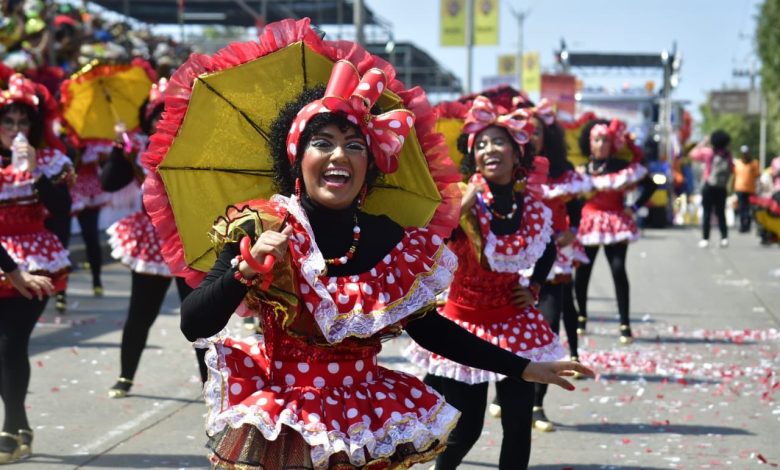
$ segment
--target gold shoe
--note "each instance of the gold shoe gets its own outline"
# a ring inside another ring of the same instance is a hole
[[[108,398],[124,398],[128,396],[129,390],[133,383],[132,380],[127,379],[122,377],[119,377],[116,384],[108,391]]]
[[[23,459],[28,457],[32,454],[33,431],[28,429],[20,429],[19,432],[20,447],[19,448],[19,459]]]
[[[7,464],[15,462],[20,458],[21,443],[20,436],[5,432],[0,432],[0,438],[9,438],[14,440],[15,446],[13,449],[0,451],[0,464]]]
[[[555,431],[555,427],[553,423],[547,418],[544,412],[543,407],[539,406],[534,406],[533,409],[532,420],[532,424],[533,428],[541,432],[551,432]]]
[[[103,297],[104,295],[104,291],[102,286],[95,286],[94,288],[93,286],[93,291],[94,297]]]
[[[620,327],[620,332],[619,343],[622,345],[627,345],[632,344],[634,341],[630,326],[631,325],[623,324]]]
[[[491,416],[495,418],[500,418],[501,416],[502,411],[501,406],[495,403],[491,403],[488,407],[488,411]]]
[[[67,303],[66,296],[64,292],[60,292],[56,294],[55,308],[59,314],[65,314],[67,307]]]
[[[583,373],[577,371],[573,371],[573,375],[571,377],[572,380],[580,380],[584,378],[584,374],[581,374]],[[571,356],[570,359],[571,362],[580,363],[580,362],[577,356]]]
[[[587,331],[586,332],[587,317],[585,316],[580,315],[577,319],[578,325],[576,331],[578,335],[586,335]]]

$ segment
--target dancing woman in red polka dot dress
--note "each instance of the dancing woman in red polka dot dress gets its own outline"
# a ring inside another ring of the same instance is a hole
[[[161,244],[150,218],[144,209],[124,217],[110,226],[107,231],[112,252],[112,256],[131,269],[131,291],[127,318],[124,325],[120,353],[120,376],[108,392],[109,398],[122,398],[127,396],[131,388],[150,330],[158,315],[173,278],[163,257]],[[124,190],[134,182],[143,183],[144,173],[136,158],[145,148],[146,136],[153,134],[164,107],[163,95],[168,81],[164,78],[152,87],[148,101],[141,112],[141,126],[144,134],[133,134],[135,146],[131,152],[126,153],[122,139],[123,126],[117,127],[117,138],[109,158],[101,172],[101,185],[103,190],[110,193]],[[181,277],[176,277],[175,283],[181,301],[193,290]],[[205,353],[204,349],[195,349],[201,380],[205,382],[207,375],[204,359]]]
[[[182,304],[182,330],[189,339],[208,338],[210,376],[204,390],[209,408],[207,427],[212,464],[217,468],[276,469],[396,469],[431,460],[442,449],[459,413],[416,377],[377,365],[383,339],[398,335],[403,329],[428,348],[475,366],[490,367],[500,373],[541,381],[566,383],[559,375],[576,364],[532,364],[475,337],[434,312],[436,296],[448,286],[457,262],[440,235],[452,229],[459,201],[452,185],[458,182],[439,135],[433,133],[434,117],[421,89],[405,90],[389,65],[350,43],[321,41],[303,20],[269,25],[260,41],[260,50],[302,41],[336,62],[327,88],[306,88],[282,108],[269,133],[277,194],[269,200],[257,200],[232,206],[215,226],[212,235],[218,243],[218,260],[197,289]],[[444,199],[426,227],[403,227],[383,213],[383,193],[371,194],[378,177],[404,177],[398,169],[413,162],[398,157],[406,139],[419,141],[422,158]],[[230,338],[224,328],[235,310],[259,316],[262,333],[242,340]],[[399,106],[383,111],[374,105],[385,88],[400,98]],[[381,209],[372,215],[362,210],[365,199]],[[276,259],[271,272],[266,271],[267,254]]]
[[[1,158],[0,201],[0,243],[18,268],[29,273],[49,277],[53,288],[64,290],[70,265],[68,253],[54,234],[45,228],[44,221],[49,214],[60,215],[69,213],[71,201],[66,186],[73,178],[73,170],[69,159],[56,147],[57,141],[49,127],[57,112],[57,106],[44,87],[35,84],[20,75],[15,75],[9,78],[9,88],[0,90],[0,152]],[[12,462],[30,454],[33,435],[25,410],[25,399],[30,379],[28,348],[30,336],[48,301],[47,295],[33,297],[23,296],[6,276],[0,276],[0,393],[4,406],[4,419],[0,440],[0,464]]]
[[[534,157],[529,143],[533,125],[526,110],[509,111],[478,95],[467,115],[463,131],[467,139],[461,171],[470,177],[463,201],[461,223],[448,244],[458,257],[459,265],[441,313],[469,332],[504,349],[510,355],[532,361],[554,361],[565,355],[556,335],[535,306],[539,293],[556,258],[550,210],[542,200],[542,183],[546,180],[549,163],[544,157]],[[533,384],[494,372],[488,368],[463,365],[442,356],[418,343],[406,350],[409,359],[429,372],[424,381],[433,387],[462,412],[461,420],[451,435],[446,449],[436,460],[436,470],[448,470],[456,468],[481,435],[489,382],[494,381],[502,409],[503,438],[499,460],[500,469],[521,469],[527,467],[530,455],[531,418],[534,390]],[[520,273],[532,268],[530,279]]]

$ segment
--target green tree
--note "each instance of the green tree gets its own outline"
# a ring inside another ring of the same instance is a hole
[[[701,128],[704,135],[708,135],[719,128],[729,133],[732,139],[732,153],[736,154],[740,145],[748,145],[753,155],[758,158],[759,141],[760,135],[760,125],[759,118],[755,117],[726,113],[713,113],[708,103],[704,103],[700,108],[702,119]]]
[[[780,150],[780,25],[780,0],[765,0],[760,9],[757,24],[756,38],[758,53],[762,63],[761,74],[762,88],[767,100],[767,150],[770,157]]]

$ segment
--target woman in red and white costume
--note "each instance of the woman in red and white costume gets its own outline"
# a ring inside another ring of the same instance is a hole
[[[70,210],[70,199],[67,192],[67,184],[73,177],[70,161],[56,146],[56,140],[49,127],[57,111],[56,104],[42,85],[36,85],[19,74],[9,78],[8,88],[0,91],[0,153],[2,157],[2,177],[0,181],[0,243],[18,268],[29,273],[49,277],[54,288],[64,288],[70,265],[67,252],[56,236],[45,228],[44,221],[49,214],[64,214]],[[4,275],[0,280],[0,392],[4,405],[4,419],[0,440],[0,463],[10,463],[31,453],[32,431],[25,410],[25,399],[30,379],[28,344],[33,329],[43,311],[48,300],[46,295],[30,298],[23,296]],[[26,143],[15,139],[20,134],[26,138]],[[13,165],[14,154],[19,165]]]
[[[635,212],[649,200],[656,187],[644,166],[638,161],[642,153],[635,147],[622,122],[614,120],[594,120],[584,126],[579,139],[579,144],[583,155],[591,155],[586,171],[590,177],[593,188],[592,196],[584,203],[577,238],[585,247],[585,254],[592,263],[580,265],[575,271],[575,291],[579,311],[578,326],[581,331],[585,332],[587,316],[587,294],[592,267],[600,246],[604,247],[614,283],[620,319],[619,340],[621,344],[630,344],[633,340],[629,316],[629,285],[625,266],[628,244],[639,239],[639,232],[635,220]],[[626,193],[641,185],[641,193],[633,205],[626,207]],[[631,162],[615,156],[624,146],[628,146],[634,156]]]
[[[113,257],[131,269],[131,288],[127,319],[124,324],[120,354],[120,375],[115,384],[109,389],[108,396],[112,398],[123,398],[129,393],[151,328],[159,313],[173,277],[163,258],[161,244],[150,218],[145,210],[140,210],[121,219],[110,226],[107,231]],[[126,151],[122,135],[125,130],[123,126],[117,126],[117,138],[110,156],[101,172],[101,187],[108,193],[126,191],[143,183],[145,176],[138,157],[145,148],[146,136],[154,133],[164,108],[163,94],[167,86],[167,79],[163,78],[154,85],[141,114],[141,125],[144,135],[135,135],[133,140],[136,144],[132,152]],[[181,301],[193,290],[181,277],[176,277],[175,282]],[[206,380],[207,372],[204,360],[205,350],[195,349],[202,382]]]
[[[564,352],[555,334],[534,305],[555,259],[551,212],[542,201],[542,186],[547,174],[548,162],[545,158],[532,158],[532,149],[526,149],[533,127],[527,112],[523,110],[508,112],[482,95],[474,100],[465,121],[464,132],[468,137],[466,153],[461,164],[462,172],[470,177],[463,203],[461,220],[448,245],[458,257],[459,265],[441,313],[471,333],[502,348],[514,356],[535,361],[553,361],[562,357]],[[436,459],[436,470],[455,469],[480,436],[487,402],[488,383],[494,380],[502,407],[503,438],[499,463],[501,469],[519,469],[527,467],[530,456],[531,417],[534,391],[532,384],[479,367],[462,365],[427,349],[425,345],[417,343],[406,349],[407,358],[429,372],[424,381],[437,390],[463,414],[451,436],[446,450]],[[529,280],[520,273],[536,266]]]
[[[197,289],[182,304],[182,330],[189,339],[212,337],[207,361],[211,372],[205,391],[210,410],[207,425],[213,464],[219,468],[286,469],[405,468],[431,459],[441,449],[459,413],[415,377],[376,365],[382,340],[406,330],[420,342],[476,365],[491,364],[509,375],[565,383],[558,373],[574,364],[532,364],[476,338],[432,311],[437,294],[447,287],[457,262],[440,235],[452,228],[458,203],[452,187],[458,180],[443,149],[441,136],[432,133],[435,118],[421,89],[406,90],[394,77],[393,67],[351,43],[322,41],[304,21],[285,21],[267,26],[259,45],[222,50],[220,57],[230,66],[300,41],[331,59],[348,59],[335,64],[327,90],[309,88],[283,108],[269,131],[278,194],[269,201],[256,200],[231,208],[215,227],[214,236],[220,243],[218,260]],[[428,227],[402,227],[384,215],[369,215],[361,210],[361,203],[380,173],[392,173],[402,164],[397,155],[413,127],[443,201]],[[260,317],[262,334],[238,341],[220,332],[238,306]],[[406,109],[396,109],[375,116],[371,109],[385,87],[398,95]],[[166,152],[153,144],[143,158],[152,167]],[[171,81],[190,85],[195,78],[185,64]],[[167,104],[165,120],[183,120],[184,109]],[[263,275],[261,262],[271,253],[277,259],[272,272]],[[149,185],[144,199],[147,204],[164,196]],[[171,99],[184,97],[188,89],[182,86]],[[166,224],[164,216],[152,219],[159,227]],[[207,66],[221,67],[216,59]]]

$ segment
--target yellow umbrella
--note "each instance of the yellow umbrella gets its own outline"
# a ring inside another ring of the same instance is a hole
[[[593,120],[601,119],[591,112],[587,112],[574,122],[562,123],[564,130],[565,141],[567,148],[567,159],[575,166],[582,166],[587,165],[590,156],[582,153],[579,144],[579,140],[581,132],[588,123]],[[641,151],[634,143],[634,137],[629,133],[626,138],[626,145],[621,148],[615,156],[628,161],[632,161],[641,157]]]
[[[459,102],[441,102],[436,106],[437,114],[436,131],[443,135],[449,151],[449,155],[457,167],[460,165],[463,155],[458,148],[457,143],[458,139],[462,133],[463,128],[466,115],[469,109],[469,105]]]
[[[273,45],[249,43],[230,46],[213,57],[195,56],[174,75],[166,95],[166,110],[157,131],[164,136],[154,136],[149,151],[144,156],[144,164],[157,173],[165,190],[154,184],[145,189],[145,202],[166,246],[163,253],[174,272],[187,272],[186,266],[205,272],[214,264],[215,256],[208,235],[214,220],[225,212],[226,206],[258,198],[267,198],[275,192],[272,183],[272,163],[268,141],[269,129],[284,104],[294,99],[304,89],[327,83],[333,64],[347,54],[310,33],[307,19],[294,23],[285,23],[281,27],[293,25],[299,28],[288,44],[279,44],[276,36]],[[401,154],[399,171],[382,177],[370,194],[364,207],[367,212],[387,215],[403,226],[424,226],[430,222],[443,198],[414,129],[405,142]],[[391,91],[391,83],[378,102],[383,111],[407,106],[399,96]],[[175,222],[175,230],[168,227],[171,214]],[[372,57],[364,53],[361,60],[367,62]],[[366,68],[353,59],[363,73]],[[160,197],[168,201],[160,204]],[[264,45],[272,50],[261,50]]]
[[[147,98],[153,83],[152,72],[138,62],[127,65],[109,65],[92,62],[73,75],[61,85],[62,107],[62,114],[68,125],[81,139],[100,139],[113,140],[115,136],[114,126],[119,121],[123,122],[129,131],[140,127],[139,110]]]

